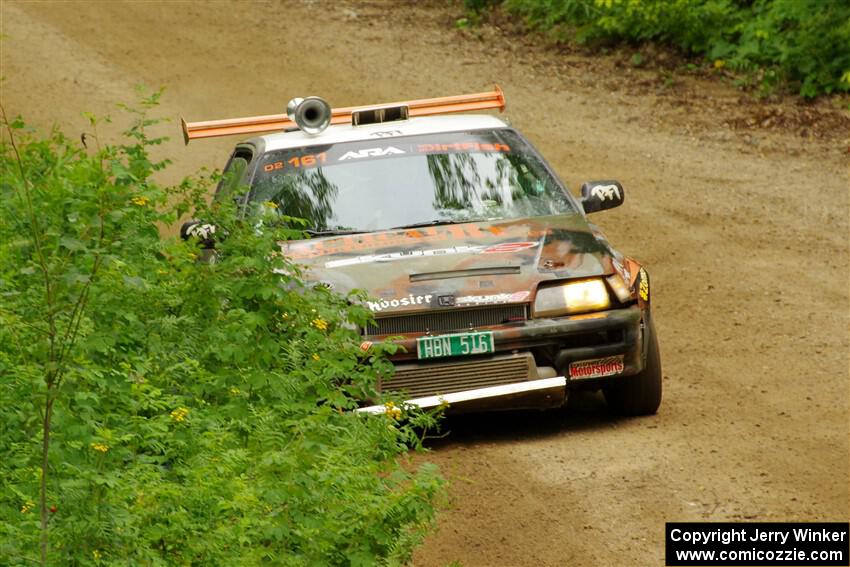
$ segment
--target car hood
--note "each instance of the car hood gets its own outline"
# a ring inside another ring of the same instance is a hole
[[[372,298],[367,304],[373,312],[383,314],[453,307],[530,302],[539,283],[552,279],[577,278],[605,275],[613,272],[612,259],[606,245],[595,237],[582,215],[564,215],[468,223],[299,240],[282,243],[284,253],[306,267],[305,278],[344,293],[356,288],[366,290]]]

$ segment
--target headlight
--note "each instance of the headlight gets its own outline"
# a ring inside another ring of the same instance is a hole
[[[610,305],[610,299],[604,282],[600,279],[593,279],[540,288],[537,293],[534,308],[534,317],[551,317],[607,309]]]

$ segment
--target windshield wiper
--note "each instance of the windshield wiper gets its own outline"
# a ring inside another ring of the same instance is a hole
[[[484,219],[464,219],[460,220],[440,219],[415,223],[393,227],[389,230],[405,229],[432,226],[459,224],[479,221]]]
[[[335,229],[321,230],[309,229],[302,231],[311,236],[327,236],[342,235],[361,234],[365,232],[361,230]]]

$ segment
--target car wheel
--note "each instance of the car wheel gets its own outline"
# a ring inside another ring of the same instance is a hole
[[[617,414],[627,416],[649,415],[656,413],[662,398],[662,371],[658,341],[654,326],[650,320],[647,337],[649,343],[646,363],[643,371],[636,375],[621,378],[611,382],[603,388],[604,396],[610,409]]]

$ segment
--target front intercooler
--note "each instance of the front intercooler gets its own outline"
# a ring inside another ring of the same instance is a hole
[[[530,353],[523,353],[490,357],[483,359],[460,362],[455,359],[451,362],[402,364],[397,365],[395,375],[380,384],[380,390],[402,392],[409,397],[419,397],[445,394],[536,379],[537,371],[533,357]]]

